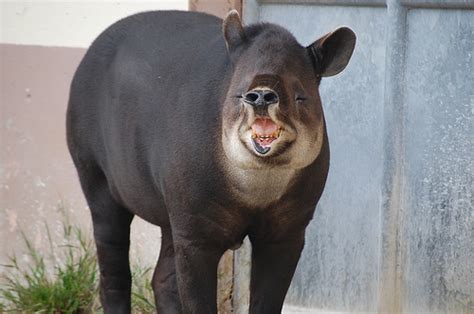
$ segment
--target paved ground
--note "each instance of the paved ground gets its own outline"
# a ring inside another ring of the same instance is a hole
[[[325,310],[311,309],[293,306],[289,306],[285,305],[283,308],[282,314],[340,314],[345,312],[329,311]]]

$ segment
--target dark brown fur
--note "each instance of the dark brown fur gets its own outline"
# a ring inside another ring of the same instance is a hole
[[[162,246],[153,281],[158,313],[216,313],[217,264],[224,251],[241,243],[245,236],[249,236],[252,243],[251,313],[276,313],[280,311],[304,243],[304,232],[323,190],[329,166],[329,151],[318,87],[321,76],[336,74],[347,64],[356,39],[350,30],[342,28],[306,48],[300,46],[289,32],[273,24],[255,25],[243,28],[236,12],[230,13],[225,21],[200,13],[174,12],[150,12],[129,17],[111,26],[93,43],[80,65],[72,82],[67,118],[68,145],[91,211],[101,274],[101,300],[106,313],[130,313],[130,291],[131,279],[128,261],[130,224],[135,214],[162,228]],[[246,144],[247,138],[236,138],[236,122],[245,125],[255,112],[241,101],[242,94],[260,85],[273,89],[280,96],[278,105],[258,110],[272,115],[287,128],[268,156],[260,156]],[[238,163],[239,153],[249,162]],[[298,131],[290,137],[290,128]],[[304,100],[297,100],[298,95],[304,95]]]

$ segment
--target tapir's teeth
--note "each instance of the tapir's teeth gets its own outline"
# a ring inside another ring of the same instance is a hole
[[[277,139],[280,135],[282,131],[282,128],[278,128],[275,132],[269,135],[262,135],[255,133],[257,132],[252,132],[252,137],[253,139],[257,138],[262,139],[268,139],[273,138]]]

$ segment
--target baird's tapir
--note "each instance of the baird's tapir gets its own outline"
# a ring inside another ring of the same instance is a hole
[[[342,71],[348,63],[355,45],[355,34],[346,27],[338,28],[307,47],[301,46],[290,32],[279,26],[267,23],[243,26],[237,11],[231,11],[224,20],[202,13],[163,11],[137,14],[114,23],[94,41],[79,66],[72,83],[67,114],[67,137],[69,149],[78,172],[81,185],[91,211],[99,264],[101,302],[106,313],[130,313],[131,277],[128,260],[130,224],[135,214],[162,229],[161,250],[152,281],[158,313],[216,313],[217,264],[226,250],[238,247],[247,235],[252,244],[250,313],[279,313],[304,245],[306,227],[312,218],[325,184],[329,165],[329,150],[325,122],[318,89],[322,77],[332,76]]]

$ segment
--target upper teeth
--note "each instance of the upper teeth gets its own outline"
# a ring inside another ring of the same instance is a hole
[[[252,137],[253,138],[257,138],[257,137],[261,139],[277,138],[279,137],[282,130],[282,128],[278,128],[275,132],[269,135],[262,135],[258,134],[255,132],[253,132]]]

